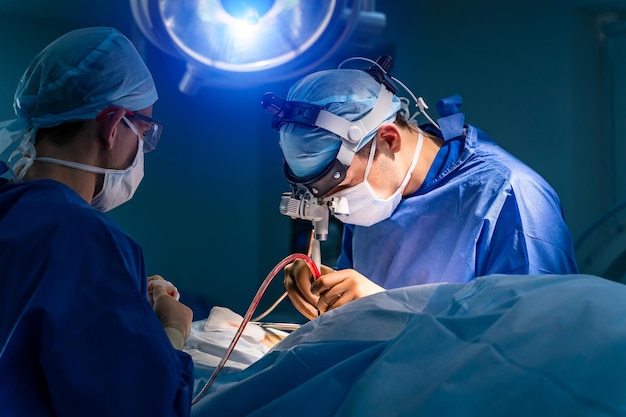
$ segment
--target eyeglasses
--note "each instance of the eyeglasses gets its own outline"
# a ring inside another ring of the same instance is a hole
[[[137,112],[125,109],[125,115],[138,120],[147,125],[147,127],[142,125],[140,131],[144,130],[142,139],[144,144],[143,146],[144,152],[149,152],[153,150],[157,147],[164,126],[162,123],[152,118]],[[100,121],[106,116],[120,109],[116,107],[111,107],[102,111],[97,115],[96,120]]]

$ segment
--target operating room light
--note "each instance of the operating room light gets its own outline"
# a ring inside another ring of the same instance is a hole
[[[376,12],[373,1],[344,0],[130,0],[134,18],[145,37],[158,47],[169,54],[186,62],[186,71],[179,85],[181,91],[192,94],[204,86],[241,87],[286,79],[308,72],[328,58],[342,46],[358,40],[360,45],[372,45],[386,23],[384,14]]]
[[[252,25],[257,24],[260,18],[268,12],[274,4],[274,0],[222,0],[221,3],[222,7],[231,15],[236,18],[243,20]]]

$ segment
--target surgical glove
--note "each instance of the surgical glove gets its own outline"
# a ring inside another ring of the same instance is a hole
[[[289,298],[296,309],[307,318],[311,320],[319,316],[319,312],[317,308],[319,297],[311,292],[311,284],[313,280],[313,276],[311,270],[304,260],[300,259],[296,259],[284,268],[284,284]],[[322,264],[320,273],[325,274],[333,271],[333,269]]]
[[[180,294],[175,286],[170,282],[166,280],[160,275],[154,275],[147,278],[148,283],[148,294],[151,306],[153,306],[153,289],[155,285],[165,285],[167,290],[168,294],[173,297],[178,301],[180,298]]]
[[[190,333],[193,314],[191,309],[178,301],[172,293],[171,288],[166,284],[156,281],[152,288],[153,308],[167,335],[175,349],[182,350],[186,339]],[[166,283],[168,281],[162,280]]]
[[[355,270],[351,269],[345,269],[328,273],[321,276],[311,284],[310,293],[314,296],[318,296],[317,308],[321,314],[329,310],[342,306],[353,300],[380,292],[384,291],[384,288],[376,284]]]

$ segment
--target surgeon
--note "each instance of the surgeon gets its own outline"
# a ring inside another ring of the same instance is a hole
[[[147,277],[141,246],[104,214],[132,198],[144,174],[144,153],[155,149],[163,127],[151,117],[157,94],[152,76],[131,42],[114,28],[98,27],[75,30],[63,35],[40,52],[25,71],[16,90],[14,104],[16,118],[0,124],[0,152],[15,149],[3,165],[8,170],[0,183],[0,360],[0,416],[189,416],[193,386],[193,364],[190,356],[181,350],[191,327],[192,311],[179,302],[176,288],[160,276]]]
[[[480,129],[466,123],[460,110],[461,97],[454,96],[438,101],[436,108],[441,117],[435,121],[427,115],[425,102],[405,89],[421,111],[411,113],[408,100],[399,94],[401,83],[388,74],[393,62],[388,56],[358,68],[341,67],[312,73],[295,83],[289,90],[286,101],[268,92],[262,100],[263,106],[275,115],[271,125],[279,131],[279,142],[284,156],[286,177],[295,192],[313,199],[324,198],[336,217],[344,223],[342,250],[334,270],[322,264],[322,277],[312,281],[310,268],[300,259],[285,267],[285,285],[293,304],[309,319],[364,296],[394,288],[440,282],[465,282],[488,274],[570,274],[578,272],[571,238],[557,194],[540,175],[500,147]],[[421,112],[429,122],[418,126],[415,118]]]

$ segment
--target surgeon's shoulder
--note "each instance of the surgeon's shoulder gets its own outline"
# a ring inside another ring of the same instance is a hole
[[[499,176],[504,180],[511,183],[522,182],[531,182],[549,188],[549,186],[544,178],[537,172],[521,160],[494,142],[488,141],[478,141],[473,157],[478,159],[492,172],[494,176]]]
[[[44,222],[54,224],[60,228],[68,228],[86,231],[90,228],[120,229],[104,214],[94,209],[78,194],[65,184],[52,180],[38,180],[15,184],[15,193],[20,195],[16,200],[14,209],[18,210],[27,218],[45,213]]]
[[[516,211],[525,213],[524,217],[541,217],[545,221],[550,218],[560,222],[562,218],[562,211],[560,197],[556,191],[542,176],[507,152],[494,145],[485,158],[486,163],[489,167],[489,174],[482,176],[484,194],[506,195],[509,203],[516,202],[512,204],[506,204],[510,208],[515,208]]]

